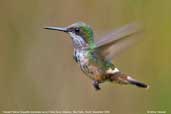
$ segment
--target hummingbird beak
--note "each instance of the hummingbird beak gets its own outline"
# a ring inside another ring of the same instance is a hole
[[[68,32],[67,28],[63,27],[46,27],[43,29],[54,30],[66,32]]]

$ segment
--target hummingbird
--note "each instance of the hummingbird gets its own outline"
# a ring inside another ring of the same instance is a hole
[[[44,27],[46,28],[44,29],[61,31],[67,33],[70,37],[72,41],[74,50],[73,55],[75,62],[79,64],[81,70],[86,76],[92,80],[92,84],[93,86],[96,90],[100,90],[101,89],[100,84],[105,82],[107,81],[111,82],[115,82],[124,85],[128,85],[126,84],[134,85],[141,88],[148,88],[148,85],[133,78],[129,75],[124,73],[117,68],[112,62],[112,59],[120,52],[127,48],[133,41],[134,40],[128,38],[133,35],[139,31],[137,25],[139,24],[134,23],[128,24],[115,30],[107,35],[101,38],[100,40],[96,41],[94,39],[94,35],[93,30],[90,26],[83,22],[77,22],[75,23],[70,25],[66,27],[60,27],[52,26]]]

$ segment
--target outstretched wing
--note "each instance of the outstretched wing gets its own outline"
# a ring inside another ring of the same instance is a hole
[[[141,29],[140,25],[139,25],[136,23],[130,23],[132,24],[128,24],[116,30],[115,30],[107,35],[103,37],[98,41],[96,43],[96,48],[101,55],[106,60],[111,60],[115,57],[121,52],[129,47],[134,43],[135,43],[135,42],[137,38],[134,38],[136,34],[137,33],[141,31],[140,29]]]

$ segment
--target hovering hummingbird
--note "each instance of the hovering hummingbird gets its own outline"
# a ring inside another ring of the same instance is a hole
[[[105,81],[116,82],[120,84],[129,84],[134,85],[138,87],[144,88],[148,88],[148,85],[145,84],[134,79],[130,76],[122,72],[116,68],[112,62],[111,62],[114,56],[115,56],[124,49],[128,47],[131,43],[133,39],[128,39],[129,37],[138,32],[138,27],[136,23],[128,24],[118,29],[104,37],[99,40],[99,41],[95,42],[94,39],[93,31],[91,27],[83,22],[78,22],[73,24],[66,27],[46,27],[45,29],[53,30],[62,31],[69,34],[73,43],[74,50],[73,57],[75,61],[79,64],[81,69],[86,75],[88,77],[93,81],[93,85],[96,90],[100,90],[100,88],[99,84],[105,82]]]

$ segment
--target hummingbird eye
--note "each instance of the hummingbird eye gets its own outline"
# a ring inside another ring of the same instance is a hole
[[[75,33],[79,33],[80,32],[80,28],[75,28]]]

